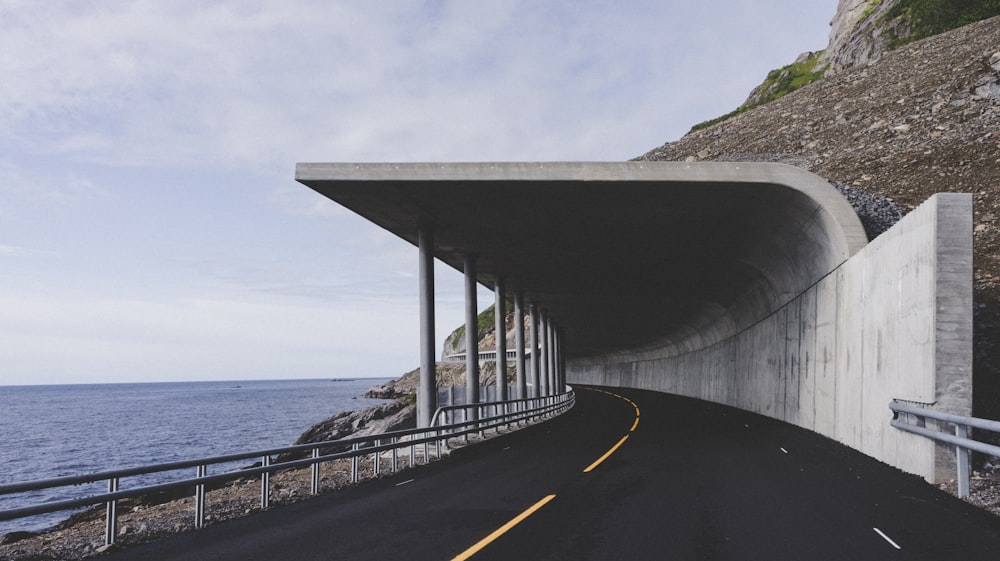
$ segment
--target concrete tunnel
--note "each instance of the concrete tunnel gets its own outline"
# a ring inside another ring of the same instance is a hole
[[[299,163],[295,179],[416,246],[420,226],[434,228],[434,256],[461,272],[466,255],[478,256],[477,281],[491,288],[497,275],[504,275],[508,290],[523,289],[526,302],[538,303],[561,326],[568,382],[643,388],[691,396],[753,411],[813,430],[934,482],[951,468],[948,455],[929,442],[888,427],[890,400],[899,399],[959,414],[971,414],[972,266],[971,197],[938,194],[870,245],[852,206],[827,181],[804,170],[779,164],[647,162],[597,163],[413,163],[397,164]]]

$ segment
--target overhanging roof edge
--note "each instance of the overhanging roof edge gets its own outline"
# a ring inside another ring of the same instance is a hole
[[[847,200],[826,180],[808,171],[784,164],[749,162],[631,162],[466,162],[432,163],[297,163],[295,180],[307,184],[313,181],[329,181],[351,183],[378,182],[463,182],[467,183],[499,181],[564,182],[660,182],[774,184],[797,190],[815,201],[839,224],[844,243],[847,258],[869,243],[862,224]]]

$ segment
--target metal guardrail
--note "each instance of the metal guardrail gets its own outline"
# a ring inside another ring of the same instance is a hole
[[[336,460],[352,459],[350,482],[357,483],[360,475],[359,461],[362,456],[373,455],[373,476],[378,477],[382,472],[381,459],[383,452],[391,453],[390,470],[395,473],[399,468],[398,450],[409,447],[409,466],[418,465],[416,446],[422,446],[423,464],[432,461],[430,449],[433,444],[435,460],[442,457],[442,442],[446,447],[448,439],[475,433],[482,435],[487,431],[526,425],[534,421],[558,415],[572,407],[575,402],[575,393],[571,390],[563,394],[548,397],[443,407],[436,410],[432,427],[402,430],[379,434],[226,455],[18,483],[0,485],[0,496],[107,481],[109,492],[80,498],[64,499],[0,511],[0,522],[102,504],[106,504],[105,544],[113,545],[117,532],[117,503],[121,500],[194,487],[195,507],[195,529],[205,526],[206,486],[256,476],[261,478],[260,504],[262,509],[268,508],[270,501],[270,476],[273,472],[306,467],[311,467],[311,494],[319,494],[320,464]],[[120,484],[123,478],[181,470],[195,468],[197,477],[122,490]],[[208,475],[208,466],[243,460],[260,460],[260,465],[212,475]],[[309,454],[306,458],[275,463],[272,457],[283,454]],[[439,420],[453,415],[458,411],[464,411],[462,422],[438,425]]]
[[[965,498],[969,496],[970,478],[969,460],[970,450],[1000,458],[1000,447],[970,438],[970,429],[977,429],[1000,434],[1000,421],[955,415],[931,410],[898,401],[889,404],[894,416],[890,426],[912,433],[955,446],[957,462],[958,497]],[[926,419],[938,420],[936,430],[926,427]],[[942,426],[954,425],[954,434],[942,431]]]
[[[442,361],[448,363],[460,363],[466,360],[467,353],[462,352],[446,355],[443,357]],[[478,351],[478,359],[482,361],[496,360],[497,356],[497,350],[490,351]],[[516,359],[517,355],[516,349],[512,350],[507,350],[505,354],[506,358],[510,360]],[[531,349],[525,349],[524,353],[526,358],[531,356]]]

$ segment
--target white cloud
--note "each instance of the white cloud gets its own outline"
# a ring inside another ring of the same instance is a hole
[[[34,383],[63,381],[69,373],[84,373],[102,380],[129,378],[144,381],[170,379],[205,378],[296,377],[325,376],[376,355],[380,358],[364,371],[349,374],[355,376],[398,376],[416,360],[417,347],[386,348],[385,340],[400,341],[415,340],[416,306],[398,306],[394,315],[359,305],[321,306],[312,301],[237,293],[231,298],[184,298],[160,301],[125,300],[91,295],[25,295],[0,297],[0,331],[6,347],[4,373],[1,383]],[[387,363],[394,366],[394,371],[383,371]]]
[[[29,251],[23,247],[8,245],[4,245],[0,244],[0,256],[21,256],[28,255]]]
[[[755,19],[774,17],[757,3],[727,2],[707,16],[682,6],[647,4],[629,7],[612,4],[485,2],[385,2],[360,4],[344,2],[171,2],[135,1],[89,9],[75,3],[48,2],[40,9],[18,10],[2,29],[0,110],[10,135],[21,135],[27,126],[42,131],[41,141],[83,159],[108,163],[171,165],[188,162],[255,165],[303,160],[542,159],[622,157],[627,135],[650,134],[643,124],[671,109],[660,97],[679,83],[666,81],[671,67],[689,61],[718,73],[713,79],[733,83],[730,68],[755,51],[752,46],[730,47],[725,34],[753,34]],[[688,38],[701,30],[704,39],[693,42]],[[751,43],[774,40],[764,35]]]
[[[17,353],[5,359],[3,374],[55,376],[84,371],[93,377],[175,378],[200,369],[202,377],[285,369],[300,376],[321,364],[368,368],[367,374],[393,375],[416,345],[414,323],[404,318],[415,307],[415,249],[292,180],[295,161],[373,161],[623,159],[640,154],[686,131],[694,123],[732,110],[767,71],[822,43],[836,0],[725,0],[715,3],[497,0],[467,1],[200,0],[0,2],[0,255],[7,258],[0,280],[0,338]],[[462,321],[462,275],[438,265],[438,331],[449,331]],[[812,29],[811,11],[817,11],[821,32]]]

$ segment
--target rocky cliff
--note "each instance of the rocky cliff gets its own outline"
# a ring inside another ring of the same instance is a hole
[[[889,48],[894,38],[909,36],[912,32],[909,18],[888,18],[889,11],[898,4],[900,0],[840,0],[836,13],[832,21],[828,45],[823,57],[823,62],[827,67],[830,75],[865,64],[881,57]]]
[[[759,86],[752,91],[745,102],[734,112],[694,126],[693,130],[698,130],[779,98],[824,76],[830,76],[876,61],[885,53],[915,40],[931,36],[1000,14],[1000,0],[840,0],[832,21],[827,48],[821,51],[803,53],[793,63],[770,72]]]

